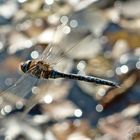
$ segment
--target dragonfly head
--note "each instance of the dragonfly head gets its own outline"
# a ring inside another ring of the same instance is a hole
[[[31,60],[29,60],[23,63],[21,63],[21,69],[25,74],[30,68]]]

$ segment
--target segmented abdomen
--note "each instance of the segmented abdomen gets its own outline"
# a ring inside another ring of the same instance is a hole
[[[83,81],[89,82],[93,82],[97,84],[107,85],[112,86],[118,87],[118,84],[115,82],[113,82],[109,80],[102,79],[97,77],[89,76],[83,76],[75,74],[67,74],[56,71],[53,70],[51,74],[50,78],[55,78],[53,79],[58,78],[62,78],[73,79]]]

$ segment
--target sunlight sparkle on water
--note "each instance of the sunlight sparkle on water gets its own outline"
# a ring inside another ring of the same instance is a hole
[[[33,44],[34,43],[30,40],[26,40],[24,44],[25,47],[27,48],[31,48]]]
[[[6,79],[5,80],[5,85],[9,86],[13,84],[13,79],[12,78],[8,78]]]
[[[46,30],[42,33],[41,34],[38,38],[40,41],[41,42],[48,42],[48,43],[52,41],[54,36],[54,30],[50,29],[49,29],[47,30]]]
[[[8,105],[7,104],[4,108],[4,110],[6,113],[10,113],[12,110],[12,106]]]
[[[20,101],[19,100],[16,104],[16,108],[19,109],[23,108],[23,103]]]
[[[103,110],[103,106],[100,104],[99,103],[96,107],[96,111],[98,112],[102,112]]]
[[[81,109],[77,109],[74,111],[74,115],[77,117],[81,117],[82,115],[82,110]]]
[[[63,29],[63,33],[68,34],[71,32],[71,28],[68,26],[64,26]]]
[[[98,95],[103,96],[106,94],[106,90],[104,88],[100,88],[98,91]]]
[[[68,19],[69,20],[67,16],[62,16],[60,19],[61,23],[63,24],[68,23]]]
[[[77,69],[80,70],[84,70],[86,67],[86,62],[84,61],[80,61],[77,66]]]
[[[48,104],[50,104],[53,100],[52,96],[50,95],[46,95],[44,98],[44,102]]]
[[[18,0],[19,3],[23,3],[27,1],[28,0]]]
[[[78,21],[76,20],[72,20],[70,21],[70,25],[72,28],[76,28],[78,25]]]
[[[125,54],[121,56],[119,61],[120,61],[121,64],[123,64],[127,63],[129,56],[130,55]]]
[[[129,69],[127,65],[124,65],[120,67],[121,74],[122,73],[127,73]]]
[[[31,51],[31,55],[32,59],[37,59],[39,57],[39,53],[37,51],[33,51],[32,53]]]
[[[119,66],[118,68],[117,66],[116,70],[115,70],[117,75],[121,75],[122,74]]]
[[[54,2],[54,0],[45,0],[46,4],[48,5],[52,5]]]
[[[33,87],[32,88],[32,93],[34,94],[38,94],[40,90],[39,87],[35,86]]]

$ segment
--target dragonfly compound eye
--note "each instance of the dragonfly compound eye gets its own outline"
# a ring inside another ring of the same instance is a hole
[[[25,73],[27,70],[27,64],[25,63],[21,63],[21,70]]]
[[[30,61],[26,61],[25,63],[21,63],[21,69],[25,74],[29,69],[30,65]]]

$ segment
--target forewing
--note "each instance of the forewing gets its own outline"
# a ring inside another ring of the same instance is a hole
[[[65,25],[66,24],[61,24],[61,25],[54,29],[54,31],[51,41],[44,51],[43,52],[39,59],[40,59],[48,63],[51,63],[53,60],[53,58],[55,54],[54,52],[56,51],[55,47],[56,49],[56,43],[58,39],[58,34],[60,39],[61,37],[61,35],[60,35],[62,32],[62,30]]]
[[[63,57],[67,55],[66,53],[69,51],[74,51],[74,48],[78,46],[81,41],[88,35],[89,35],[89,32],[81,29],[73,29],[68,26],[69,25],[64,25],[62,24],[56,31],[54,34],[54,36],[53,40],[50,44],[44,51],[41,56],[41,59],[46,62],[50,64],[50,65],[57,64],[57,62],[63,58]],[[69,33],[67,32],[70,31]]]

